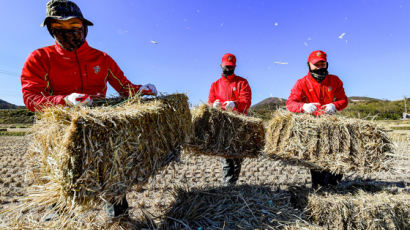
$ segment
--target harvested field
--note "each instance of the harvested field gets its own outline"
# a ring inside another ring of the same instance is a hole
[[[182,202],[177,199],[180,189],[187,194],[195,195],[211,190],[210,186],[220,190],[221,180],[221,171],[220,158],[201,155],[197,156],[182,154],[180,161],[173,162],[155,177],[155,184],[153,178],[139,190],[133,190],[128,193],[127,198],[130,204],[131,220],[107,224],[105,214],[101,205],[89,211],[88,216],[82,216],[77,224],[73,223],[73,229],[81,225],[83,229],[143,229],[157,229],[165,224],[167,210]],[[292,195],[286,191],[295,185],[304,191],[303,187],[310,187],[311,181],[308,168],[298,165],[290,165],[286,162],[259,157],[254,159],[245,159],[238,185],[232,190],[232,194],[238,194],[239,186],[247,186],[251,189],[261,188],[267,192],[287,197]],[[0,189],[3,193],[0,199],[7,202],[0,203],[0,210],[5,210],[21,204],[30,181],[24,179],[27,171],[32,171],[31,164],[25,163],[32,158],[25,152],[30,140],[28,137],[0,137],[0,146],[3,165],[10,161],[4,159],[13,158],[7,166],[17,171],[10,174],[16,178],[15,183],[21,182],[21,195],[14,191],[12,186],[7,187],[0,183]],[[362,175],[351,174],[347,175],[347,181],[343,183],[348,185],[354,182],[362,181],[363,185],[371,185],[376,184],[395,193],[410,192],[410,137],[410,133],[394,132],[389,133],[397,148],[397,152],[403,157],[393,165],[401,170],[395,172],[374,172],[363,179]],[[299,220],[295,218],[280,229],[323,229],[305,220]],[[11,222],[8,214],[0,212],[0,229],[21,229]],[[53,221],[44,225],[49,229],[57,224]],[[32,218],[41,218],[45,211],[39,214]],[[256,194],[246,199],[253,199],[260,195]],[[24,216],[33,215],[28,212]],[[197,193],[188,193],[194,191]]]
[[[364,174],[371,172],[387,171],[392,170],[390,163],[393,161],[392,153],[394,149],[392,142],[383,128],[378,126],[372,122],[356,119],[350,119],[337,116],[331,116],[325,115],[317,117],[306,114],[295,114],[284,111],[277,111],[269,124],[266,136],[266,141],[265,152],[274,157],[278,157],[282,159],[304,164],[309,167],[330,171],[336,173],[347,173],[356,172]]]
[[[192,121],[194,129],[194,137],[187,151],[197,154],[220,156],[227,158],[234,158],[257,157],[262,151],[264,144],[264,136],[265,134],[262,120],[232,113],[217,109],[212,108],[205,104],[192,110]]]
[[[241,185],[234,187],[222,187],[207,189],[194,189],[187,191],[180,189],[175,192],[176,201],[172,203],[166,212],[166,218],[162,224],[162,229],[181,229],[187,226],[196,229],[253,229],[257,227],[267,229],[277,228],[286,225],[290,222],[301,222],[301,212],[291,206],[289,194],[276,192],[266,187],[258,186]]]

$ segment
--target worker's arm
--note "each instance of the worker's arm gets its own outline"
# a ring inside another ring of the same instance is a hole
[[[68,95],[53,95],[53,91],[50,84],[47,65],[41,61],[41,55],[46,55],[39,52],[40,51],[35,51],[30,54],[25,63],[22,70],[21,79],[23,98],[25,104],[28,109],[32,111],[41,111],[45,107],[56,105],[65,105],[64,98]]]
[[[290,96],[289,96],[287,101],[286,104],[287,109],[291,112],[298,113],[302,113],[303,111],[303,105],[306,103],[304,102],[303,101],[304,96],[301,85],[301,80],[298,80],[295,84],[293,88],[291,90]]]

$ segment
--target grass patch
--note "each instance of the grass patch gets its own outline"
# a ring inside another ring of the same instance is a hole
[[[26,132],[18,131],[15,132],[11,131],[0,131],[0,136],[25,136],[26,134]]]
[[[394,130],[410,130],[410,126],[391,126],[390,128]]]
[[[27,109],[1,109],[0,112],[0,124],[33,124],[35,116],[35,113],[30,111]]]

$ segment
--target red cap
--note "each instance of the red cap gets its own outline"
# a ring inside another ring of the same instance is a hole
[[[308,58],[308,62],[312,62],[310,63],[315,64],[319,61],[323,61],[327,62],[327,54],[323,51],[319,50],[315,50],[317,51],[314,51],[310,54]]]
[[[236,58],[233,54],[227,53],[222,57],[222,63],[220,64],[227,66],[236,66]]]

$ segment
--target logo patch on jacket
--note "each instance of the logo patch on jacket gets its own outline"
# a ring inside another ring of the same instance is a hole
[[[99,73],[101,69],[100,66],[96,66],[94,67],[93,67],[95,75],[96,74],[98,74]]]
[[[233,91],[236,91],[236,87],[233,87]]]
[[[332,92],[332,87],[330,85],[328,88],[329,93],[331,90]]]

